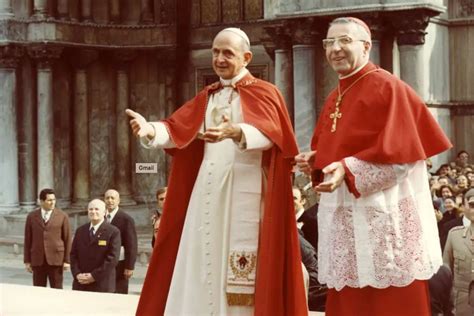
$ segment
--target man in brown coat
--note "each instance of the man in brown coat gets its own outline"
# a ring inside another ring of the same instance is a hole
[[[27,216],[25,227],[24,252],[24,259],[25,267],[28,272],[33,273],[33,286],[39,286],[46,287],[48,278],[51,288],[63,289],[63,270],[67,270],[70,265],[71,233],[69,222],[68,215],[61,210],[55,207],[56,201],[55,194],[52,189],[44,189],[39,193],[40,208],[33,211]]]

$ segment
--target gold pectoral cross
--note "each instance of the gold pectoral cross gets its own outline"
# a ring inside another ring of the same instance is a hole
[[[338,96],[336,103],[335,111],[334,112],[330,114],[330,117],[333,121],[331,129],[331,132],[335,132],[337,127],[337,119],[341,119],[342,115],[342,114],[339,110],[339,105],[342,100],[342,96]]]

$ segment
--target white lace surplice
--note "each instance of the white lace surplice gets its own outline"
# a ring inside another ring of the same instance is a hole
[[[332,194],[322,193],[318,214],[319,236],[319,281],[338,291],[345,286],[358,288],[369,286],[376,288],[385,288],[389,286],[407,286],[416,279],[421,280],[429,279],[438,269],[442,262],[437,226],[428,185],[428,178],[424,160],[413,164],[397,165],[372,164],[351,157],[345,159],[346,166],[355,177],[355,187],[362,196],[357,199],[349,192],[346,182]]]

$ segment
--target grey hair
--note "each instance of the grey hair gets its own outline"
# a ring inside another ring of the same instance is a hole
[[[371,43],[371,36],[363,26],[353,20],[353,19],[345,17],[339,17],[330,22],[329,27],[329,28],[334,25],[341,24],[352,24],[356,26],[357,27],[357,31],[363,40],[367,41],[367,42]]]

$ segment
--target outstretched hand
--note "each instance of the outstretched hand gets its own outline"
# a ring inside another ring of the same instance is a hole
[[[226,115],[223,115],[221,124],[216,127],[211,127],[207,129],[201,137],[204,141],[212,143],[216,143],[228,138],[233,140],[237,142],[240,142],[242,135],[242,130],[238,124],[233,124]]]
[[[152,125],[146,121],[146,119],[140,114],[139,113],[129,109],[126,109],[125,112],[130,118],[131,116],[130,124],[132,131],[135,136],[142,137],[147,137],[152,140],[155,136],[155,131]]]
[[[340,186],[345,176],[345,172],[343,164],[340,162],[333,162],[322,170],[324,174],[329,174],[331,175],[328,180],[321,183],[313,189],[317,192],[332,192]]]

